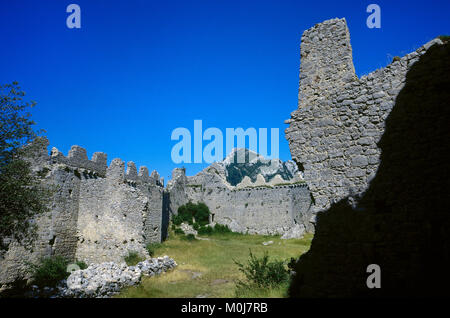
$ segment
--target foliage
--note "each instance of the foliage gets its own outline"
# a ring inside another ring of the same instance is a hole
[[[194,234],[190,233],[191,234],[188,234],[182,237],[182,239],[189,241],[195,241],[196,239]]]
[[[224,225],[216,223],[214,227],[214,232],[217,233],[221,234],[226,233],[232,233],[231,229],[226,225]]]
[[[237,286],[237,290],[243,289],[260,288],[267,288],[276,287],[288,281],[289,279],[289,272],[285,267],[284,262],[279,260],[269,261],[269,257],[267,251],[264,252],[263,256],[259,258],[252,254],[250,249],[248,264],[245,265],[236,261],[235,262],[239,269],[246,277],[246,281],[238,281]]]
[[[83,261],[76,261],[75,264],[82,270],[86,269],[89,266]]]
[[[211,240],[199,240],[192,242],[185,240],[181,235],[171,235],[162,245],[157,253],[161,255],[168,255],[177,261],[178,266],[164,275],[159,275],[151,277],[143,277],[140,284],[123,289],[117,297],[193,298],[199,295],[205,295],[211,298],[224,297],[228,298],[237,297],[253,298],[258,297],[286,297],[289,282],[272,288],[264,288],[240,289],[238,294],[235,287],[236,281],[246,279],[235,264],[234,260],[247,264],[249,247],[255,255],[261,256],[264,251],[268,251],[271,260],[285,261],[291,257],[297,258],[308,250],[313,236],[312,234],[305,234],[305,238],[299,239],[283,240],[278,236],[269,237],[260,235],[235,235],[235,233],[221,235],[217,234]],[[273,245],[263,246],[262,242],[269,240],[275,241]],[[192,279],[194,273],[201,273],[201,279]]]
[[[210,213],[209,208],[203,202],[197,203],[188,202],[187,204],[183,205],[178,208],[178,217],[175,221],[180,223],[185,222],[192,225],[194,223],[193,220],[195,217],[195,223],[199,223],[200,227],[209,223],[209,217]],[[181,220],[181,222],[178,221]]]
[[[146,245],[146,248],[149,254],[149,256],[153,257],[155,254],[156,250],[162,247],[162,244],[160,243],[150,243]]]
[[[177,227],[174,231],[175,235],[176,234],[184,235],[185,233],[182,229],[178,228]]]
[[[176,226],[180,225],[183,221],[183,219],[181,215],[175,215],[172,217],[172,221],[173,225],[177,225]]]
[[[213,228],[209,226],[204,226],[200,227],[197,231],[198,231],[198,234],[203,235],[211,235],[213,232]]]
[[[69,263],[66,259],[60,256],[54,256],[52,257],[42,258],[37,265],[33,264],[30,264],[32,270],[33,282],[36,285],[40,287],[54,287],[62,280],[67,278],[70,274],[67,270],[67,266]]]
[[[215,227],[207,226],[200,226],[198,230],[196,229],[200,235],[205,235],[222,234],[233,233],[230,228],[226,225],[222,225],[217,223],[213,226]]]
[[[200,224],[196,222],[196,223],[193,224],[193,229],[197,231],[201,228]]]
[[[34,122],[30,119],[31,115],[27,110],[34,106],[36,102],[28,102],[24,101],[25,92],[21,91],[18,82],[12,84],[0,85],[0,213],[0,251],[6,250],[10,241],[15,240],[23,245],[30,246],[29,242],[36,234],[32,219],[35,215],[47,211],[47,203],[51,192],[41,186],[39,175],[32,173],[30,163],[23,158],[30,158],[43,144],[44,138],[38,136],[33,130]]]
[[[134,251],[129,251],[127,256],[124,259],[128,266],[134,266],[140,262],[144,260],[145,259],[141,256],[140,256],[138,252]]]

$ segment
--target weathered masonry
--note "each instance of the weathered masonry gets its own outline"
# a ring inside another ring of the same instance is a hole
[[[286,122],[290,126],[285,130],[293,160],[304,170],[304,175],[315,201],[314,212],[325,210],[333,203],[345,197],[360,194],[366,190],[370,181],[375,175],[379,165],[380,149],[377,144],[385,130],[385,121],[395,103],[396,97],[404,85],[407,71],[433,44],[442,43],[439,39],[432,40],[419,49],[401,58],[395,58],[393,62],[386,67],[359,78],[355,74],[352,57],[349,32],[345,19],[332,19],[321,23],[304,32],[301,41],[301,57],[298,107]]]
[[[128,162],[126,174],[123,161],[115,158],[107,167],[107,156],[103,153],[94,153],[92,160],[88,160],[85,149],[73,145],[67,157],[53,147],[50,157],[47,152],[47,144],[33,161],[33,170],[43,177],[43,182],[52,186],[55,192],[50,207],[50,211],[37,217],[35,221],[38,227],[38,237],[28,250],[14,242],[10,244],[9,249],[0,260],[0,284],[8,283],[26,276],[27,262],[33,262],[43,256],[59,255],[71,260],[82,260],[88,263],[98,263],[106,261],[122,262],[130,250],[146,255],[145,243],[161,241],[161,227],[163,192],[162,182],[155,171],[150,177],[147,167],[140,167],[139,172],[133,162]]]
[[[308,231],[313,231],[312,224],[308,221],[311,217],[311,200],[309,190],[305,182],[294,179],[286,182],[278,174],[269,182],[265,182],[261,174],[253,184],[247,177],[238,186],[231,186],[222,175],[217,166],[214,164],[194,176],[186,177],[184,169],[174,169],[172,180],[168,183],[167,190],[169,194],[168,213],[176,214],[179,206],[188,202],[204,202],[209,208],[216,223],[227,225],[235,232],[270,235],[283,235],[297,225]]]

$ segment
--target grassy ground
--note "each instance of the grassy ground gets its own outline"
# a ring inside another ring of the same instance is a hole
[[[141,284],[123,290],[117,297],[217,297],[284,297],[288,288],[287,284],[275,289],[253,290],[236,295],[235,283],[240,279],[244,279],[243,275],[233,260],[246,264],[249,257],[249,249],[258,257],[262,256],[264,251],[267,251],[271,259],[287,260],[292,257],[296,258],[309,249],[312,238],[310,233],[302,239],[281,240],[279,236],[241,235],[233,233],[207,236],[202,240],[189,241],[183,240],[181,236],[171,233],[169,239],[163,243],[161,247],[156,250],[155,256],[167,255],[174,259],[178,265],[174,270],[156,277],[143,277]],[[265,246],[261,243],[273,240],[273,244]]]

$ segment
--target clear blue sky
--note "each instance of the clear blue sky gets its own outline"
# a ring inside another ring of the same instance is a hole
[[[330,18],[345,17],[349,26],[357,75],[366,74],[389,63],[393,56],[406,54],[438,35],[450,33],[450,1],[335,1],[254,1],[210,0],[206,1],[66,0],[0,0],[0,83],[18,81],[31,99],[39,102],[32,114],[39,127],[45,129],[52,145],[66,154],[72,144],[77,144],[87,149],[89,157],[96,151],[107,152],[109,161],[116,157],[158,170],[166,179],[176,164],[172,163],[170,153],[175,142],[170,140],[172,130],[179,126],[193,129],[193,119],[202,119],[204,128],[217,127],[225,132],[225,128],[280,127],[280,156],[282,160],[290,159],[288,144],[284,138],[285,121],[297,105],[299,66],[299,45],[302,32],[317,23]],[[66,28],[66,8],[71,2],[81,6],[81,30]],[[371,2],[381,6],[381,29],[368,29],[365,22],[368,15],[366,8]],[[206,165],[186,165],[190,176]]]

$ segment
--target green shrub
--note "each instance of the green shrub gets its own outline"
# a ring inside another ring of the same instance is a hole
[[[88,266],[85,262],[81,261],[77,261],[75,262],[78,267],[82,270],[86,269]]]
[[[196,223],[193,224],[193,229],[197,231],[201,228],[201,225],[200,224],[196,222]]]
[[[198,234],[203,235],[209,235],[213,233],[213,228],[209,226],[202,226],[197,230],[198,232]]]
[[[134,266],[140,262],[144,260],[145,259],[141,256],[140,256],[138,252],[134,251],[129,251],[127,256],[124,259],[128,266]]]
[[[198,224],[202,225],[200,226],[209,224],[209,219],[210,213],[209,209],[206,204],[205,204],[201,202],[197,204],[195,213],[194,215],[196,223],[200,223]]]
[[[153,257],[155,255],[155,251],[161,247],[162,247],[162,244],[160,243],[150,243],[146,245],[146,248],[149,254],[149,256]]]
[[[208,226],[202,226],[197,230],[199,235],[207,235],[220,234],[233,233],[229,227],[227,225],[215,224],[215,226],[214,227]]]
[[[210,212],[208,207],[203,203],[196,203],[188,202],[187,204],[183,205],[178,208],[178,215],[179,219],[176,220],[180,223],[176,225],[182,224],[182,222],[186,222],[191,225],[194,223],[193,220],[195,217],[195,223],[197,223],[201,226],[205,225],[209,223],[209,218]]]
[[[184,235],[185,233],[182,229],[178,228],[177,227],[174,231],[175,234]]]
[[[195,241],[196,239],[194,234],[188,234],[184,236],[181,238],[188,241]]]
[[[283,261],[273,260],[275,261],[269,261],[269,257],[266,251],[261,258],[254,256],[250,249],[250,257],[247,265],[245,265],[235,261],[235,264],[238,265],[239,269],[246,277],[246,281],[238,281],[237,288],[254,288],[252,287],[261,288],[269,288],[276,287],[288,281],[289,279],[289,271],[286,269]]]
[[[33,264],[30,264],[32,272],[33,280],[34,284],[40,287],[54,287],[62,280],[68,277],[70,273],[67,272],[67,266],[69,263],[66,259],[60,256],[54,256],[52,257],[42,258],[37,265]]]
[[[183,221],[183,217],[182,219],[181,215],[175,215],[172,217],[172,221],[173,225],[177,226],[181,224]]]
[[[231,229],[226,225],[223,225],[216,223],[214,227],[214,232],[217,233],[221,234],[226,233],[232,233]]]

